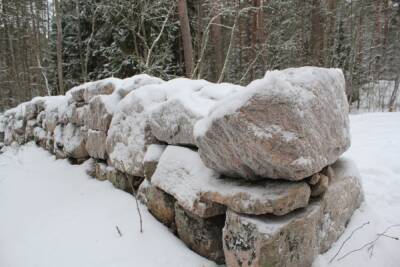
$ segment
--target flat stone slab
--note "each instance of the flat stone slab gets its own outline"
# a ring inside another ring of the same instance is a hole
[[[304,182],[271,181],[255,182],[242,181],[235,179],[211,179],[205,191],[201,193],[201,199],[205,201],[215,202],[226,206],[232,210],[240,213],[257,215],[266,214],[284,215],[296,209],[308,206],[310,195],[310,187]]]
[[[228,210],[223,233],[224,252],[227,266],[233,267],[291,266],[307,267],[311,266],[316,256],[327,251],[343,232],[354,211],[361,204],[363,197],[358,171],[352,161],[344,159],[337,162],[332,166],[335,173],[335,178],[331,180],[326,192],[320,197],[311,202],[306,208],[295,211],[283,216],[264,215],[260,216],[252,216],[241,214]]]
[[[175,146],[168,146],[162,155],[157,168],[152,178],[152,183],[156,186],[175,197],[180,205],[191,212],[201,217],[206,217],[214,215],[211,211],[216,203],[241,213],[252,214],[263,214],[270,213],[278,215],[282,215],[299,208],[306,207],[308,204],[310,196],[310,188],[306,182],[270,181],[255,182],[241,181],[234,179],[224,179],[220,178],[218,173],[206,167],[200,158],[197,152],[187,148]],[[216,210],[223,212],[222,208]]]

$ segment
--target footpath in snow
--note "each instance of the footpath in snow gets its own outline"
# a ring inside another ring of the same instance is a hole
[[[10,148],[0,156],[0,266],[14,267],[91,266],[101,267],[110,266],[174,266],[215,266],[215,264],[199,256],[190,250],[178,239],[148,213],[145,206],[140,205],[143,218],[144,233],[140,233],[139,219],[134,198],[125,192],[115,189],[108,181],[100,182],[85,174],[85,164],[80,166],[71,165],[65,160],[55,160],[54,156],[32,144],[28,144],[18,149]],[[344,234],[327,253],[318,257],[314,263],[314,267],[337,266],[380,266],[391,267],[400,266],[400,241],[387,237],[382,237],[377,241],[372,253],[365,248],[338,261],[345,254],[362,246],[375,238],[389,226],[400,224],[400,113],[373,113],[351,116],[352,147],[344,156],[355,160],[361,172],[365,195],[365,201],[360,209],[356,211]],[[352,238],[344,245],[334,261],[330,261],[353,230],[364,224],[362,228],[354,233]],[[386,235],[400,237],[400,226],[389,229]]]

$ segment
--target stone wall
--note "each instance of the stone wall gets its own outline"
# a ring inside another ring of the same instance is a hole
[[[65,96],[38,97],[5,112],[0,118],[0,146],[33,141],[59,158],[68,158],[75,165],[92,158],[93,166],[89,174],[101,181],[108,180],[117,188],[136,195],[156,218],[168,227],[193,251],[218,263],[225,263],[229,266],[310,266],[317,255],[328,250],[343,232],[355,209],[359,207],[363,197],[358,171],[353,162],[339,157],[350,147],[348,111],[343,73],[339,70],[306,67],[269,72],[263,78],[243,87],[230,84],[213,84],[203,80],[175,79],[167,82],[147,75],[139,75],[122,80],[113,78],[83,84],[68,91]]]

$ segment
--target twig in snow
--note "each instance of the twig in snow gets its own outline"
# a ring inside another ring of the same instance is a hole
[[[339,249],[336,253],[330,260],[329,262],[331,263],[338,255],[344,246],[345,244],[346,243],[351,239],[355,232],[359,230],[370,223],[369,221],[362,224],[362,225],[354,229],[351,233],[344,241],[341,245]]]
[[[390,229],[396,227],[400,227],[400,224],[389,225],[382,233],[377,234],[377,237],[373,240],[365,244],[359,248],[350,251],[338,259],[339,262],[341,260],[353,253],[356,252],[363,250],[366,247],[369,253],[371,258],[373,254],[374,247],[377,242],[381,237],[385,237],[390,238],[395,240],[399,240],[400,238],[387,235],[386,234]]]
[[[132,195],[133,195],[135,200],[138,213],[140,221],[140,233],[143,233],[143,227],[142,218],[140,210],[138,201],[131,181],[129,181],[130,186],[132,190]]]
[[[121,237],[122,237],[122,233],[117,225],[115,226],[117,231],[120,236]]]

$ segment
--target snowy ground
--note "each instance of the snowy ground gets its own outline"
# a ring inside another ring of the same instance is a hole
[[[144,224],[144,234],[139,233],[139,221],[133,197],[121,191],[114,189],[109,182],[100,182],[86,176],[84,166],[72,166],[64,160],[56,160],[47,152],[30,144],[20,148],[17,152],[11,149],[0,156],[0,267],[26,267],[37,266],[41,267],[66,266],[84,267],[133,266],[143,267],[150,266],[214,266],[214,264],[190,251],[162,225],[149,215],[144,206],[141,206]],[[382,266],[389,267],[400,266],[400,242],[386,236],[400,236],[400,226],[392,228],[375,243],[372,257],[366,249],[353,253],[341,260],[337,260],[348,252],[358,248],[369,242],[391,225],[400,224],[400,113],[375,113],[351,116],[352,135],[353,139],[352,148],[344,155],[355,160],[362,174],[366,201],[353,217],[345,233],[330,251],[316,260],[313,267],[338,266]],[[334,261],[329,263],[343,242],[354,229],[368,222],[365,226],[354,233],[353,237],[345,244]],[[120,229],[122,236],[117,233],[116,225]]]

